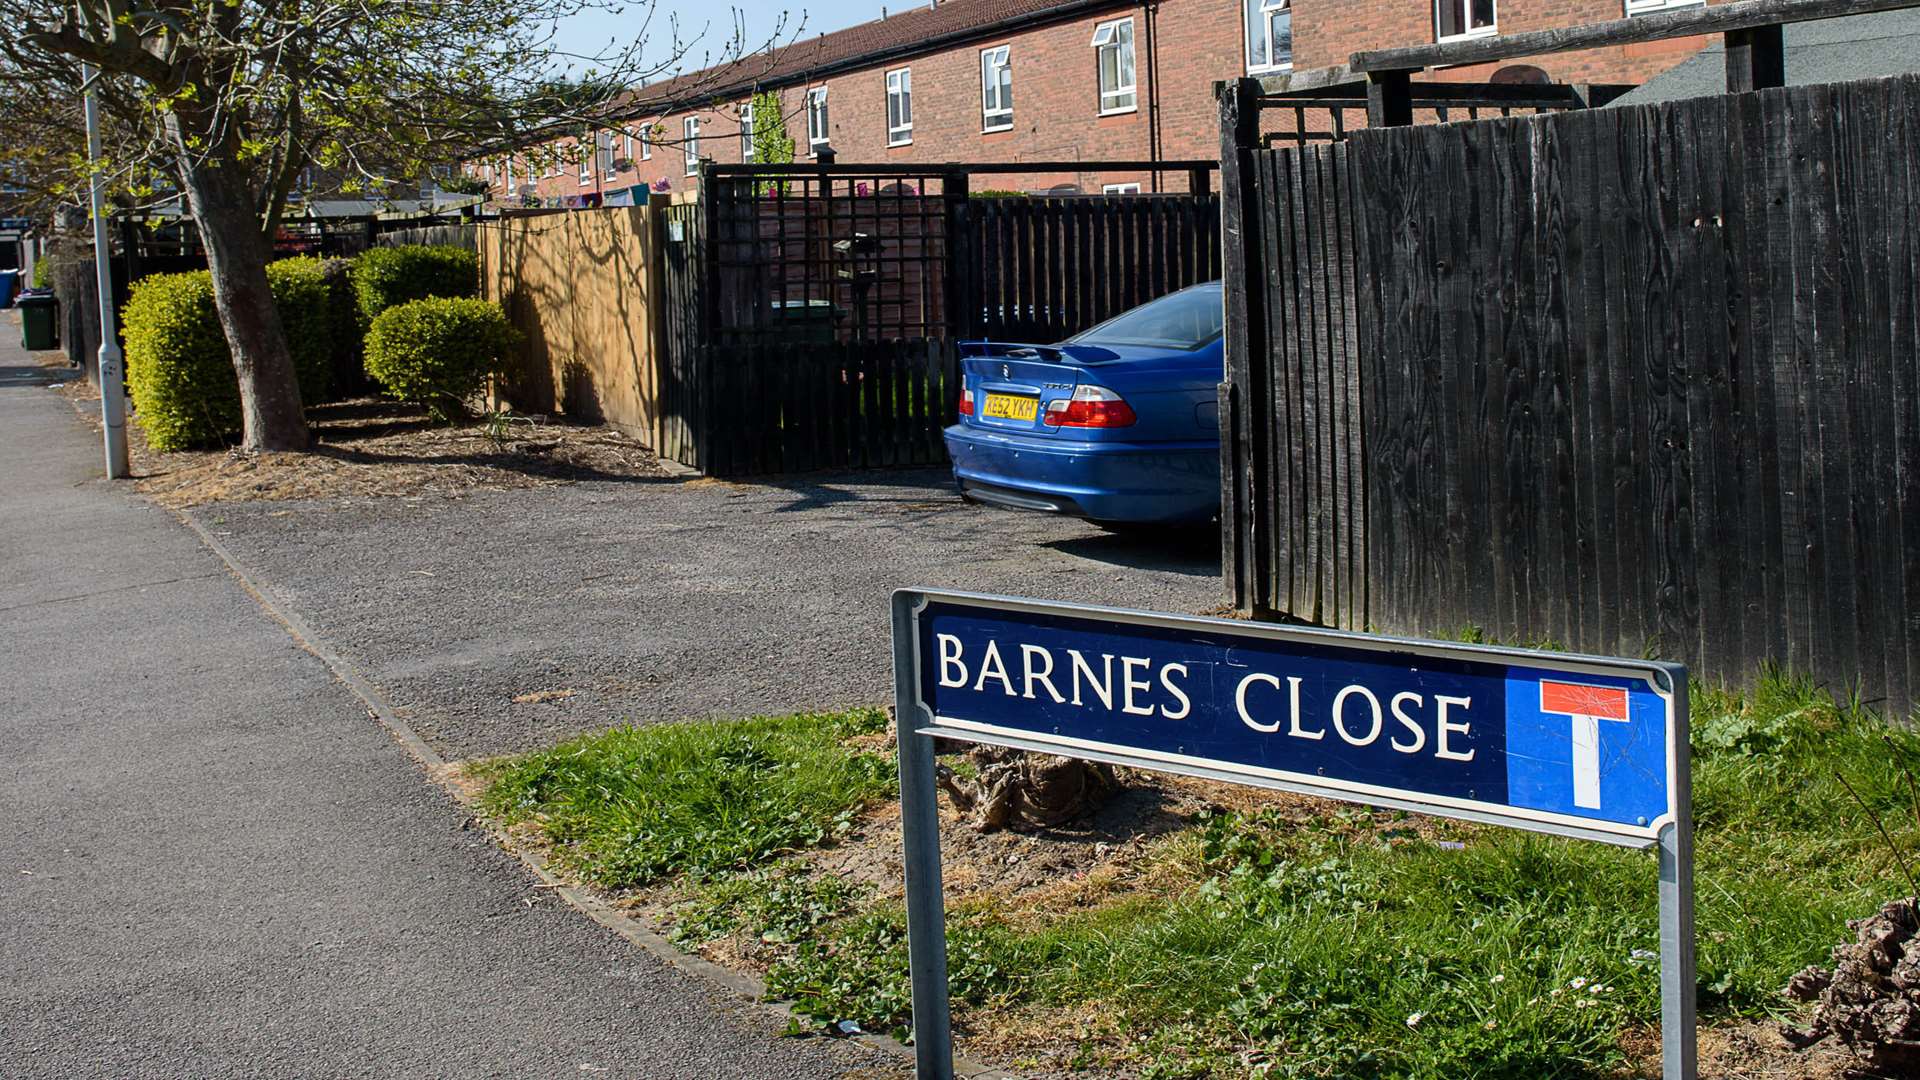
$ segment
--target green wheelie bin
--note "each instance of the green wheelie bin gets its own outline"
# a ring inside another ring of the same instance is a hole
[[[52,350],[59,346],[57,330],[58,301],[53,294],[20,295],[15,304],[21,310],[22,346],[31,351]]]

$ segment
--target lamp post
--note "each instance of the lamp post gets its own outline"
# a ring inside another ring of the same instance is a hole
[[[99,71],[91,64],[82,64],[84,113],[88,141],[91,207],[101,334],[97,368],[101,395],[107,474],[110,479],[126,478],[130,473],[125,427],[124,356],[118,343],[110,267],[110,253],[103,184],[99,169],[102,148],[94,83]]]

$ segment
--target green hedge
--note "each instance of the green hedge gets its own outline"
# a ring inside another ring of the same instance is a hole
[[[356,258],[353,272],[354,286],[361,312],[369,322],[389,308],[402,303],[432,297],[457,298],[478,296],[478,252],[463,248],[439,245],[403,245],[371,248]]]
[[[237,375],[214,306],[211,279],[206,271],[150,276],[134,284],[124,313],[128,386],[135,403],[137,419],[155,450],[172,451],[219,442],[241,429]],[[269,264],[266,271],[286,333],[304,403],[328,400],[334,334],[330,291],[319,259],[293,258]]]
[[[490,376],[501,374],[516,337],[502,309],[492,302],[469,298],[427,298],[390,307],[374,319],[365,341],[366,369],[392,397],[421,404],[436,416],[451,419],[465,414],[467,402],[480,392]]]

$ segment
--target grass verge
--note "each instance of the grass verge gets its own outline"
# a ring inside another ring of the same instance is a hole
[[[1150,842],[1151,873],[1129,875],[1063,903],[1057,891],[995,889],[990,867],[950,898],[950,959],[957,1026],[1018,1067],[1151,1077],[1603,1077],[1631,1072],[1630,1035],[1658,1022],[1655,862],[1644,853],[1310,801],[1263,808],[1245,800],[1189,815],[1186,826]],[[808,854],[826,846],[897,845],[883,810],[896,797],[891,755],[878,745],[884,716],[870,711],[616,731],[489,767],[487,807],[505,822],[533,826],[581,878],[614,889],[655,889],[672,898],[672,935],[687,949],[724,949],[763,971],[770,991],[816,1023],[904,1033],[909,1016],[904,920],[896,889],[835,871]],[[1785,1014],[1779,989],[1800,966],[1824,961],[1850,919],[1907,890],[1905,880],[1841,777],[1907,848],[1920,838],[1900,760],[1920,761],[1920,738],[1833,703],[1810,685],[1770,676],[1750,698],[1698,693],[1693,712],[1701,1013],[1710,1022]]]

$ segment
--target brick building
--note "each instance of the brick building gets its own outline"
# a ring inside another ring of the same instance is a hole
[[[899,163],[1213,159],[1219,139],[1213,84],[1220,79],[1341,65],[1352,52],[1468,36],[1562,27],[1699,4],[1702,0],[1157,0],[941,0],[710,69],[631,91],[610,116],[609,129],[544,144],[543,151],[470,164],[467,169],[490,180],[500,201],[564,205],[643,185],[659,196],[693,190],[699,159],[736,164],[750,155],[751,101],[756,91],[778,92],[797,162],[830,145],[840,162]],[[1566,83],[1639,83],[1677,64],[1705,42],[1692,39],[1544,57],[1501,76]],[[1126,191],[1152,189],[1152,175],[1073,171],[997,176],[993,184],[1025,190]],[[1470,67],[1432,73],[1434,78],[1485,81],[1494,70]],[[1184,177],[1169,173],[1167,186],[1184,186]]]

